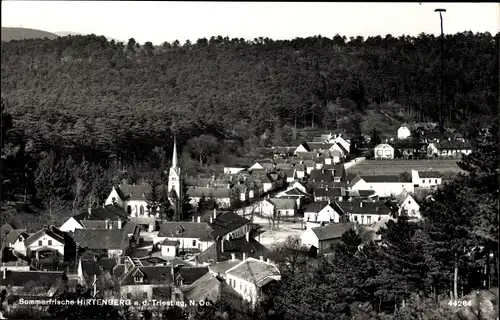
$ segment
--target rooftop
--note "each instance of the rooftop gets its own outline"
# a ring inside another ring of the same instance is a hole
[[[332,239],[334,239],[342,237],[343,233],[348,230],[354,228],[354,224],[352,223],[333,223],[325,226],[317,227],[311,229],[321,242],[322,241]]]
[[[225,273],[232,276],[233,276],[252,283],[256,284],[260,281],[268,277],[279,276],[281,275],[279,270],[274,264],[252,258],[249,258],[229,270]]]
[[[128,236],[126,232],[122,229],[76,229],[74,233],[74,240],[77,245],[82,248],[93,249],[123,249],[126,247],[128,240]]]

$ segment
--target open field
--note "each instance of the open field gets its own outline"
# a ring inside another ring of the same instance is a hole
[[[255,238],[260,242],[260,243],[270,249],[276,244],[284,242],[288,236],[301,236],[304,231],[302,228],[301,218],[297,218],[296,223],[284,221],[280,221],[278,230],[270,230],[270,224],[268,219],[255,216],[253,219],[253,223],[257,223],[261,225],[264,232]]]
[[[406,171],[409,172],[412,170],[430,170],[439,171],[442,173],[458,173],[462,171],[458,166],[456,158],[452,160],[442,159],[422,159],[416,160],[396,159],[394,160],[365,160],[356,164],[347,170],[347,173],[352,174],[377,175],[386,174],[399,174]]]

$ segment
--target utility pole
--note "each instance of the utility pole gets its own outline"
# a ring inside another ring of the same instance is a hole
[[[442,13],[447,11],[445,10],[447,9],[435,9],[434,12],[439,12],[440,20],[441,31],[440,42],[440,65],[441,63],[440,72],[440,112],[439,127],[442,135],[443,133],[444,135],[444,127],[443,108],[443,104],[444,94],[443,85],[444,63],[443,55],[444,51],[444,41],[443,20]]]

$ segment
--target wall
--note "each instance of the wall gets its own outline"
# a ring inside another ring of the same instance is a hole
[[[44,235],[38,239],[33,243],[26,248],[30,251],[32,251],[44,246],[51,248],[58,251],[62,257],[63,255],[64,257],[64,245],[58,241],[46,235]],[[47,241],[52,240],[52,245],[49,245]],[[39,240],[42,240],[42,245],[39,245]],[[34,257],[35,253],[35,252],[31,253]]]
[[[403,190],[413,193],[414,191],[414,187],[413,183],[409,182],[399,182],[391,183],[383,182],[381,183],[367,183],[368,188],[364,190],[374,190],[378,196],[383,197],[387,197],[399,195]],[[364,189],[354,189],[357,190],[362,190]],[[358,184],[355,185],[358,186]]]
[[[164,237],[157,237],[153,239],[154,244],[160,243],[160,244],[166,239],[174,241],[179,241],[179,247],[178,247],[180,251],[185,250],[199,250],[202,252],[204,251],[214,243],[214,241],[199,241],[199,239],[195,238],[184,238]],[[195,245],[193,245],[193,240],[197,240],[196,241]]]
[[[410,196],[408,196],[400,207],[399,214],[400,214],[404,211],[402,210],[407,210],[407,212],[410,217],[414,217],[418,219],[422,218],[421,217],[419,210],[420,207],[416,201]]]
[[[121,294],[123,299],[127,299],[128,298],[127,294],[129,293],[132,295],[132,299],[138,299],[136,300],[140,301],[143,299],[152,299],[153,287],[157,287],[160,285],[142,284],[144,285],[138,284],[134,285],[121,286],[120,291]],[[146,297],[145,298],[144,293],[146,293]]]
[[[162,245],[161,248],[161,255],[167,257],[175,257],[177,252],[176,247],[177,246],[170,246]]]
[[[21,253],[22,255],[26,255],[26,248],[24,243],[24,237],[23,239],[21,235],[20,238],[17,239],[14,244],[11,244],[11,246],[15,252]],[[23,240],[21,240],[22,238]]]
[[[105,205],[109,205],[113,204],[113,198],[115,198],[116,202],[120,207],[124,207],[124,204],[121,198],[120,198],[118,194],[114,188],[112,188],[112,190],[109,195],[105,202]]]
[[[381,215],[375,213],[371,214],[361,214],[355,213],[357,214],[349,214],[349,217],[350,221],[356,222],[363,225],[370,225],[380,220],[378,219],[389,219],[391,214],[387,214]],[[370,220],[367,218],[370,217]]]
[[[319,248],[319,241],[316,235],[312,230],[312,228],[308,227],[303,233],[300,238],[301,238],[301,243],[306,246],[309,247],[313,245],[317,248]]]
[[[433,186],[438,186],[442,184],[442,178],[419,178],[418,180],[414,180],[413,183],[419,185],[419,187],[424,188],[429,188]]]
[[[367,158],[364,157],[359,157],[345,163],[344,166],[345,170],[346,170],[363,161]]]
[[[59,228],[59,229],[64,232],[74,232],[76,228],[77,229],[83,229],[83,228],[73,217],[69,219]]]
[[[337,238],[333,239],[323,240],[319,242],[318,254],[323,254],[327,253],[332,252],[332,245],[333,245],[341,241],[340,238]]]
[[[226,283],[232,287],[235,291],[243,297],[243,299],[249,302],[254,303],[256,302],[258,298],[257,287],[252,283],[242,279],[235,277],[231,275],[226,275]]]
[[[121,256],[122,256],[123,252],[124,251],[120,249],[116,249],[114,250],[108,249],[108,258],[116,257]]]
[[[126,212],[128,212],[127,209],[128,206],[131,206],[131,217],[148,217],[147,201],[143,200],[132,200],[130,201],[124,201],[124,203],[123,207]],[[140,215],[140,206],[142,205],[144,209],[144,215]]]

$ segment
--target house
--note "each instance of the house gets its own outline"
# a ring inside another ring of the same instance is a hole
[[[283,173],[286,177],[286,182],[289,183],[290,183],[299,179],[297,173],[297,169],[295,168],[292,168],[288,169],[280,169],[279,172]]]
[[[340,188],[330,187],[326,186],[328,187],[315,187],[313,193],[314,201],[328,201],[330,200],[335,201],[333,200],[342,201],[346,196],[346,191],[344,188]]]
[[[67,235],[63,232],[53,226],[48,227],[39,231],[27,238],[24,242],[26,249],[26,256],[30,258],[36,258],[36,260],[41,260],[45,258],[54,257],[58,260],[62,260],[65,255],[65,245],[68,239]]]
[[[161,244],[161,255],[167,257],[176,257],[178,253],[179,249],[179,242],[177,241],[165,239]]]
[[[464,155],[469,155],[472,151],[472,146],[469,141],[461,140],[444,140],[442,141],[438,139],[436,142],[429,143],[427,149],[427,153],[429,157],[440,158],[460,158]]]
[[[350,190],[352,191],[348,191],[348,199],[351,200],[359,200],[357,201],[366,200],[378,200],[378,196],[374,190]]]
[[[349,191],[360,190],[373,190],[380,197],[393,197],[399,194],[404,190],[410,192],[414,192],[414,187],[413,183],[409,182],[402,182],[400,177],[397,175],[364,175],[362,176],[358,176],[351,181],[349,185]]]
[[[297,155],[297,154],[310,152],[309,147],[307,144],[308,143],[303,143],[297,147],[294,151],[293,153]]]
[[[287,190],[280,192],[275,195],[275,198],[279,198],[292,199],[296,200],[297,208],[299,208],[308,201],[311,197],[309,194],[305,193],[299,189],[294,187],[295,188],[288,188]]]
[[[308,192],[307,188],[306,187],[303,183],[296,181],[289,185],[289,189],[291,188],[295,188],[301,191],[302,192],[307,194]]]
[[[254,306],[261,298],[263,294],[269,286],[281,280],[281,274],[276,265],[269,260],[249,258],[247,258],[225,272],[226,283],[231,287],[248,302],[249,302]]]
[[[275,214],[281,217],[292,217],[296,215],[297,205],[296,200],[292,199],[278,198],[267,198],[261,202],[260,213],[263,216],[267,217],[271,217],[275,215]]]
[[[334,150],[329,153],[330,156],[326,158],[325,159],[325,164],[329,164],[329,165],[333,164],[337,164],[341,162],[341,161],[344,156],[339,150]]]
[[[78,262],[77,271],[78,283],[83,286],[92,286],[93,281],[95,276],[100,283],[105,282],[110,286],[112,285],[113,281],[112,277],[114,274],[114,267],[120,264],[121,258],[114,257],[112,258],[104,258],[98,259],[96,256],[92,259],[79,259]],[[100,292],[103,288],[99,288]]]
[[[384,201],[373,202],[353,201],[349,202],[334,202],[333,206],[336,211],[340,214],[349,219],[349,221],[364,225],[370,225],[384,218],[391,218],[391,211]]]
[[[74,235],[74,241],[79,249],[90,250],[101,250],[106,252],[109,258],[123,255],[129,249],[129,239],[126,231],[122,229],[76,229]]]
[[[349,149],[346,149],[342,144],[335,142],[329,150],[332,151],[330,152],[336,151],[340,152],[341,156],[342,157],[340,158],[345,157],[349,154]]]
[[[120,292],[122,297],[129,299],[135,298],[146,299],[161,298],[175,302],[183,301],[183,295],[180,289],[185,286],[189,285],[193,283],[204,275],[208,273],[208,267],[185,267],[163,266],[134,266],[126,271],[120,278]]]
[[[153,240],[155,244],[163,242],[166,239],[179,242],[179,249],[182,251],[188,251],[203,252],[214,243],[217,239],[224,238],[228,240],[243,236],[251,231],[250,221],[232,212],[217,212],[215,209],[213,214],[197,218],[197,222],[166,222],[161,225],[160,230],[157,237]]]
[[[255,170],[264,170],[268,171],[269,170],[273,170],[274,168],[274,164],[272,163],[257,162],[248,169],[252,171]]]
[[[26,247],[24,242],[29,236],[24,229],[13,229],[4,236],[4,247],[8,248],[12,248],[14,251],[23,255],[26,255]]]
[[[330,170],[326,170],[323,169],[319,170],[313,170],[310,172],[309,181],[317,183],[319,182],[322,183],[328,183],[333,182],[333,172]]]
[[[412,170],[411,173],[412,177],[412,181],[415,188],[434,188],[442,184],[442,174],[438,171],[422,171]]]
[[[401,140],[403,140],[408,138],[411,136],[411,132],[406,125],[402,125],[397,131],[397,138]]]
[[[397,213],[397,216],[404,214],[411,218],[417,219],[421,218],[419,210],[420,208],[419,204],[415,200],[408,192],[404,190],[397,196],[393,202],[396,206],[397,210],[395,213]]]
[[[212,265],[215,263],[219,263],[223,261],[238,259],[244,260],[248,257],[258,258],[262,256],[268,259],[271,255],[271,251],[250,236],[250,233],[247,233],[246,236],[234,239],[228,240],[223,239],[216,242],[204,251],[198,256],[198,261],[204,263],[209,263]]]
[[[320,201],[318,202],[314,202],[310,204],[304,208],[304,223],[311,222],[320,224],[325,223],[323,224],[337,223],[341,222],[341,215],[334,208],[330,202],[324,201]]]
[[[321,255],[329,253],[333,251],[334,245],[340,241],[343,234],[350,229],[355,230],[355,224],[348,222],[350,223],[335,223],[317,227],[309,228],[305,230],[301,237],[301,243],[306,246],[313,246],[318,249],[318,254],[322,254]]]
[[[329,140],[330,143],[337,143],[347,152],[342,155],[346,155],[349,153],[350,147],[350,142],[341,134],[337,134],[339,135],[333,135]]]
[[[374,149],[374,158],[377,159],[394,159],[394,148],[388,144],[385,143],[377,145]]]
[[[147,200],[147,196],[151,191],[151,187],[148,183],[138,184],[133,184],[123,183],[119,185],[114,187],[113,187],[108,197],[105,202],[105,205],[109,205],[116,204],[120,207],[126,210],[129,217],[138,217],[149,216],[149,213]]]
[[[232,175],[237,174],[237,173],[246,169],[245,167],[224,167],[224,174],[227,174]]]
[[[187,189],[187,195],[190,199],[191,205],[196,206],[202,198],[207,198],[205,199],[213,198],[218,204],[221,208],[229,208],[231,205],[231,200],[233,196],[233,190],[229,186],[225,188],[198,187],[194,186]]]
[[[105,206],[102,208],[88,208],[87,211],[69,218],[60,228],[61,231],[66,232],[73,232],[77,229],[118,229],[122,228],[123,223],[126,219],[120,207],[115,204]]]

